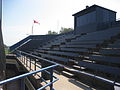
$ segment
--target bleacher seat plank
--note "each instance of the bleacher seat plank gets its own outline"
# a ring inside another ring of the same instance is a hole
[[[120,50],[118,49],[101,49],[99,52],[99,53],[105,55],[103,54],[108,55],[120,55]]]
[[[55,56],[46,54],[38,53],[43,57],[50,58],[56,60],[57,61],[68,62],[70,60],[67,58],[62,58],[64,57]]]
[[[109,47],[107,48],[115,48],[120,49],[120,44],[112,44],[107,46]]]
[[[103,40],[73,40],[69,43],[81,44],[83,43],[83,44],[87,43],[85,44],[94,43],[103,43]]]
[[[74,42],[66,43],[69,45],[87,45],[85,44],[89,45],[87,44],[91,45],[102,44],[103,42],[102,40],[101,42],[95,41],[91,41],[81,42],[78,41]]]
[[[70,48],[60,48],[61,51],[65,51],[74,52],[80,52],[78,53],[84,52],[88,52],[88,49],[80,48],[82,49]]]
[[[112,74],[115,75],[120,75],[120,68],[107,66],[93,63],[90,63],[79,61],[78,65],[82,67],[88,68],[96,71],[96,70],[99,71]]]
[[[59,47],[65,47],[78,48],[96,48],[96,45],[62,45]]]
[[[120,30],[118,29],[114,29],[116,30],[110,29],[112,30],[107,30],[95,32],[90,33],[86,35],[84,35],[81,37],[76,39],[79,40],[107,40],[111,38],[113,36],[118,35],[116,34],[120,33]]]
[[[67,56],[72,57],[73,57],[80,55],[76,53],[66,52],[54,51],[46,51],[47,53],[54,54]]]
[[[116,57],[108,56],[89,56],[89,59],[92,60],[96,61],[100,61],[104,63],[104,62],[108,62],[113,63],[120,64],[120,57]]]

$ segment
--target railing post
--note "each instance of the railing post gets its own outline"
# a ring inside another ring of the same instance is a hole
[[[46,80],[50,80],[50,75],[44,71],[42,73],[41,71],[41,76]],[[43,61],[41,61],[41,65],[43,69],[44,68],[51,65],[50,63]],[[51,69],[47,70],[49,73],[50,71],[49,70]]]
[[[21,54],[22,60],[22,64],[23,62],[23,56]]]
[[[34,69],[36,72],[36,60],[37,62],[36,58],[35,60],[34,67],[35,65]]]
[[[31,70],[31,56],[30,58],[30,72]]]
[[[21,87],[20,88],[21,90],[25,90],[25,78],[22,78],[20,82],[21,82]]]
[[[26,68],[27,66],[27,62],[28,64],[27,60],[28,62],[27,57],[26,55]]]
[[[51,68],[50,71],[50,82],[54,81],[53,80],[53,68]],[[50,85],[50,90],[53,90],[53,84]]]
[[[25,56],[23,56],[24,58],[24,65],[25,63]]]
[[[24,61],[24,56],[22,54],[22,64]]]

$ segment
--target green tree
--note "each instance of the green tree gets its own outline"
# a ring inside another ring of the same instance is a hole
[[[54,35],[59,34],[57,32],[49,30],[48,33],[48,35]]]
[[[9,52],[9,47],[8,46],[4,44],[5,54],[8,54]]]
[[[61,27],[61,29],[59,33],[61,34],[64,33],[68,32],[73,31],[73,28],[65,28]]]
[[[8,46],[4,44],[4,48],[8,48]]]

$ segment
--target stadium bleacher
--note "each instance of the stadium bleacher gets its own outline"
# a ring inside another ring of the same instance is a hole
[[[89,81],[93,82],[99,86],[104,87],[104,88],[112,85],[107,83],[107,84],[108,85],[104,86],[104,83],[100,83],[100,81],[97,81],[98,77],[102,78],[103,81],[101,82],[106,82],[103,80],[108,79],[105,81],[109,80],[113,80],[111,81],[120,83],[120,25],[115,25],[115,23],[114,22],[114,27],[107,28],[102,30],[98,30],[90,32],[82,33],[76,33],[76,30],[63,34],[47,36],[48,35],[42,36],[32,36],[37,39],[33,39],[25,43],[28,39],[26,41],[26,38],[16,44],[11,47],[13,49],[12,50],[16,48],[19,50],[23,51],[28,52],[35,55],[55,62],[60,64],[64,66],[63,72],[66,71],[70,73],[74,74],[75,78],[78,78],[78,80],[81,80],[80,78],[86,76],[86,78],[82,78],[82,83],[83,82],[88,83]],[[24,43],[26,44],[22,45],[20,45]],[[86,80],[87,77],[89,80]]]

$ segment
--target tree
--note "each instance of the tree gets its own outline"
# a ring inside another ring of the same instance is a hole
[[[4,44],[4,48],[8,48],[8,46]]]
[[[61,29],[59,33],[61,34],[64,33],[68,32],[73,31],[73,28],[65,28],[61,27]]]
[[[59,34],[57,32],[49,30],[48,33],[48,35],[54,35]]]

